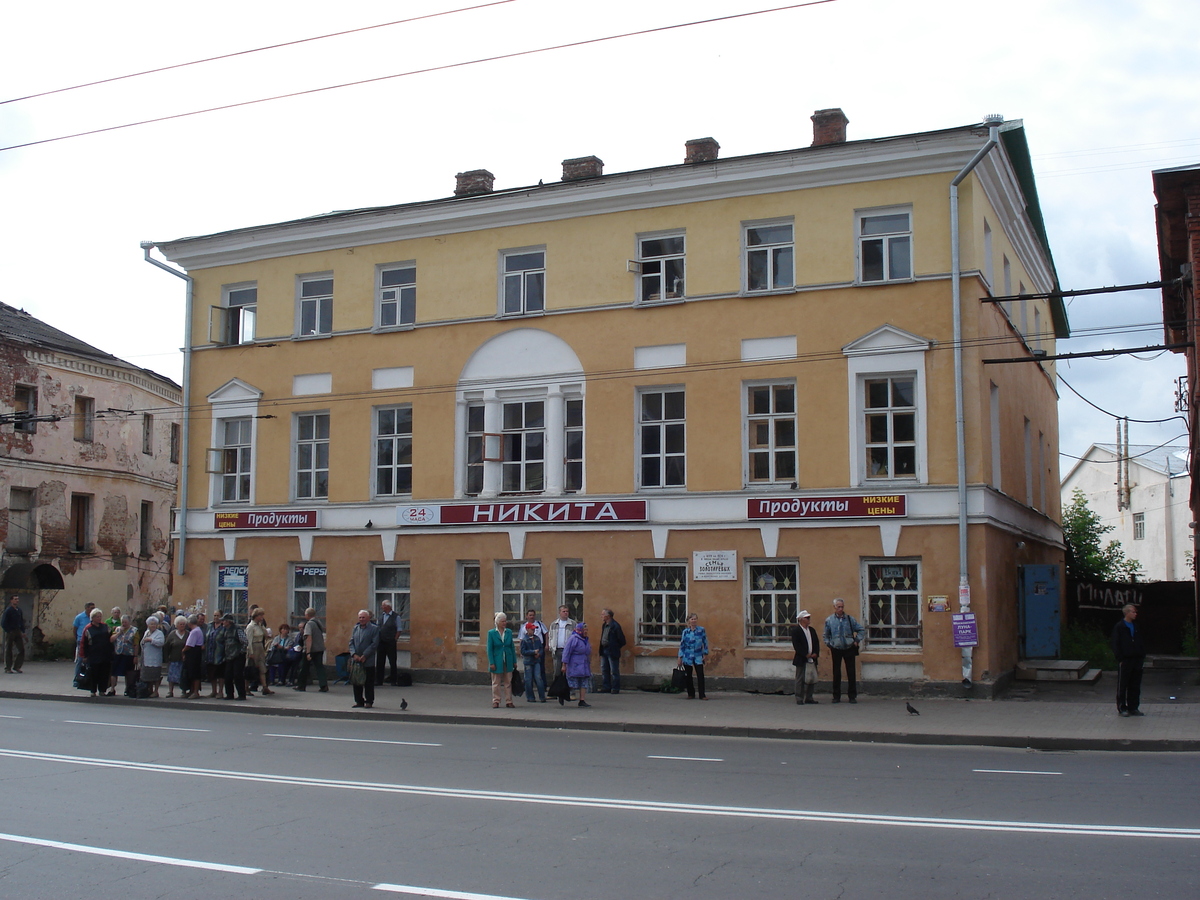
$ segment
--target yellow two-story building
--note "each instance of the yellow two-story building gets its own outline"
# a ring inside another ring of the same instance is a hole
[[[1023,126],[1017,121],[850,142],[841,110],[818,111],[812,147],[722,160],[712,138],[687,142],[685,163],[610,175],[595,156],[565,161],[560,182],[497,191],[487,170],[460,173],[452,198],[352,211],[157,244],[190,278],[185,492],[175,530],[182,564],[175,595],[243,613],[248,602],[266,607],[272,626],[314,607],[328,620],[332,650],[342,649],[358,609],[390,600],[401,611],[401,662],[417,671],[486,673],[481,643],[497,610],[553,618],[560,603],[585,620],[610,607],[629,635],[622,671],[657,679],[670,670],[686,614],[697,612],[710,637],[709,676],[727,680],[791,678],[790,627],[803,606],[819,628],[836,596],[866,625],[863,680],[958,682],[962,676],[960,596],[975,617],[974,681],[996,684],[1019,657],[1019,567],[1062,563],[1053,365],[1042,359],[1068,331],[1061,299],[999,299],[1058,287],[1038,208]],[[958,184],[958,247],[952,246],[950,184],[992,136],[997,141]],[[959,317],[951,285],[959,269]]]

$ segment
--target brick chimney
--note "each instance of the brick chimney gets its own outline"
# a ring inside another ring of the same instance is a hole
[[[814,137],[812,143],[813,147],[846,142],[846,127],[848,120],[840,108],[816,110],[812,117]]]
[[[603,173],[603,161],[594,155],[584,157],[562,160],[562,181],[567,182],[601,177]]]
[[[695,164],[713,161],[718,158],[719,144],[712,136],[703,138],[688,140],[685,145],[686,152],[685,164]]]
[[[457,173],[456,180],[455,196],[467,196],[492,193],[495,176],[489,171],[484,169],[480,169]]]

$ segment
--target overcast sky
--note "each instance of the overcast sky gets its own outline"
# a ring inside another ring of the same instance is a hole
[[[1011,0],[1001,5],[929,0],[834,0],[822,4],[419,74],[0,152],[0,299],[132,362],[180,380],[184,283],[144,263],[138,241],[171,239],[328,212],[449,196],[456,171],[487,167],[501,188],[558,180],[563,158],[596,154],[609,173],[681,162],[686,139],[712,135],[726,157],[809,145],[813,109],[839,106],[846,112],[851,140],[965,125],[996,112],[1025,122],[1059,281],[1068,290],[1158,279],[1151,170],[1200,162],[1200,4],[1193,0]],[[2,147],[249,100],[783,5],[787,0],[512,0],[476,10],[351,34],[0,105]],[[42,0],[6,6],[0,43],[0,100],[180,63],[477,4],[481,0],[327,3],[304,0],[145,4]],[[1062,377],[1102,413],[1061,386],[1061,451],[1077,457],[1092,443],[1114,441],[1114,414],[1148,420],[1174,416],[1174,380],[1186,370],[1180,355],[1153,353],[1059,363]],[[1162,344],[1160,293],[1150,291],[1075,299],[1068,307],[1073,336],[1059,353]],[[1133,444],[1184,443],[1184,423],[1131,425]]]

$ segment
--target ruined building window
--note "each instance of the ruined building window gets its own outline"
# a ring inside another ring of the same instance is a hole
[[[152,455],[154,451],[153,442],[154,416],[145,412],[142,417],[142,453],[148,455]]]
[[[153,503],[148,501],[142,501],[140,509],[139,548],[139,553],[143,558],[152,556],[153,534]]]
[[[170,424],[170,454],[169,459],[172,464],[178,464],[180,460],[181,426],[177,423]]]
[[[92,496],[85,494],[71,494],[71,507],[69,527],[70,531],[70,550],[74,552],[88,552],[92,546],[91,532],[92,528]]]
[[[90,397],[76,396],[74,402],[74,440],[89,442],[93,441],[95,410],[95,401]]]
[[[35,490],[15,487],[10,489],[9,502],[8,532],[5,547],[7,551],[19,553],[31,552],[35,551],[35,523],[34,519],[35,497]]]
[[[36,433],[37,425],[35,418],[37,414],[37,389],[31,385],[14,385],[14,432],[31,434]]]

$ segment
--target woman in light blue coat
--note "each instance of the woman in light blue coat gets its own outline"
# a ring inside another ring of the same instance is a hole
[[[697,677],[700,700],[707,700],[705,691],[704,666],[709,650],[705,629],[698,625],[698,615],[692,612],[687,618],[687,625],[682,632],[678,657],[687,677],[685,681],[688,699],[695,699],[696,695],[695,685],[693,681],[693,668]]]

